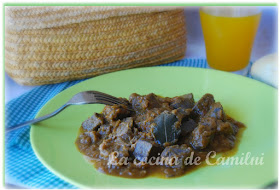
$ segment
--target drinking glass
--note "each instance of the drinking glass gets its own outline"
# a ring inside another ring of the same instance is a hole
[[[241,71],[245,69],[249,63],[252,48],[254,41],[255,36],[257,32],[258,27],[261,16],[260,10],[256,7],[201,7],[199,11],[200,11],[200,16],[206,50],[207,61],[210,68],[226,71],[234,72],[235,71]]]

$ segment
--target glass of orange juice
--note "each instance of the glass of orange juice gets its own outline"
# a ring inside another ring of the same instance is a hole
[[[256,7],[200,7],[200,16],[204,39],[205,41],[206,53],[208,65],[212,68],[225,71],[230,71],[232,72],[245,70],[249,62],[252,48],[255,36],[257,32],[258,27],[261,15],[260,10]]]

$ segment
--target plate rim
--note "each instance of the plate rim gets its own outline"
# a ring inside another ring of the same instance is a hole
[[[148,67],[144,67],[128,69],[117,71],[100,75],[85,79],[85,80],[71,86],[65,89],[58,93],[44,104],[36,114],[35,119],[39,116],[46,105],[50,104],[50,102],[62,93],[66,93],[74,87],[78,85],[88,81],[93,80],[97,77],[100,77],[122,72],[132,72],[135,70],[156,69],[154,70],[161,69],[176,68],[180,69],[193,70],[201,70],[202,72],[206,72],[219,73],[226,76],[227,77],[229,76],[235,78],[239,78],[243,80],[247,80],[270,89],[276,93],[278,93],[278,89],[274,87],[257,80],[249,77],[236,74],[229,72],[219,70],[204,68],[195,67],[177,66],[169,66],[159,65],[161,66]],[[62,174],[58,172],[49,165],[40,155],[36,150],[34,147],[34,140],[33,135],[34,131],[33,129],[37,126],[33,126],[36,124],[32,124],[30,128],[30,143],[33,151],[37,158],[43,165],[45,167],[52,173],[58,177],[71,184],[79,188],[90,188],[87,186],[72,180]],[[263,185],[265,186],[276,181],[277,179],[273,179],[268,183]],[[116,176],[110,176],[113,177],[118,177]],[[72,81],[67,81],[70,82]]]

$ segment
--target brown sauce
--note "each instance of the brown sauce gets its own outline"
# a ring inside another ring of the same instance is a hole
[[[90,118],[84,122],[80,128],[76,144],[77,148],[85,157],[98,171],[111,175],[130,178],[141,178],[151,176],[163,178],[178,177],[187,174],[207,165],[204,160],[210,151],[215,151],[217,156],[230,157],[236,153],[245,128],[243,124],[226,115],[220,103],[216,102],[211,94],[204,95],[199,101],[195,102],[191,94],[170,98],[165,98],[151,94],[145,96],[141,96],[137,94],[131,94],[129,101],[122,99],[125,103],[122,105],[106,106],[101,114],[95,114]],[[157,165],[143,164],[145,165],[135,165],[134,160],[138,163],[144,158],[150,159],[153,156],[158,157],[162,156],[169,159],[176,158],[184,160],[191,157],[195,158],[200,157],[199,165],[186,165],[182,162],[178,162],[179,164],[168,163]],[[125,162],[119,162],[122,158],[126,158]],[[113,161],[118,164],[107,165]],[[114,151],[117,151],[119,155],[115,156]]]

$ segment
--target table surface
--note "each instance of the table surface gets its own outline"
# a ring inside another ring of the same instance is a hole
[[[251,55],[251,60],[253,62],[263,56],[268,54],[277,52],[278,44],[277,28],[278,20],[277,22],[278,12],[277,7],[272,7],[269,6],[265,7],[261,7],[262,15],[258,31],[255,40]],[[198,7],[189,7],[185,9],[187,29],[187,49],[185,58],[206,58],[205,48],[203,36],[199,16]],[[13,99],[18,97],[23,94],[31,90],[37,86],[23,86],[16,83],[5,73],[5,103],[6,103]],[[6,188],[19,188],[21,187],[6,184]]]

